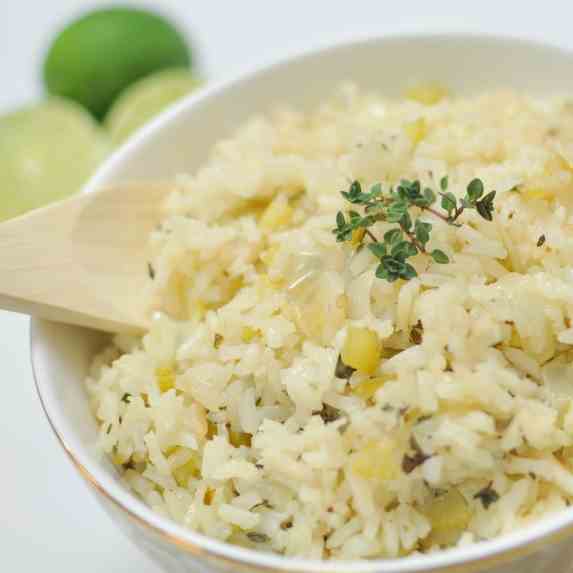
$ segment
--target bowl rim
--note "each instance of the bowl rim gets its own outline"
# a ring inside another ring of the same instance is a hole
[[[480,569],[530,554],[549,542],[553,543],[573,534],[573,508],[562,511],[526,527],[493,539],[466,546],[443,550],[434,554],[382,559],[324,560],[290,557],[243,548],[212,538],[179,525],[170,519],[157,514],[135,495],[126,491],[110,476],[69,443],[50,412],[49,399],[43,390],[50,385],[42,381],[38,349],[42,343],[41,325],[48,321],[32,318],[30,328],[30,357],[35,387],[44,413],[55,436],[72,463],[85,480],[101,495],[138,524],[159,536],[168,543],[197,557],[239,568],[247,567],[261,571],[331,573],[405,573],[458,570],[460,566]],[[244,82],[249,82],[272,70],[276,71],[311,58],[315,58],[340,50],[345,51],[365,44],[398,41],[470,41],[510,48],[518,46],[531,49],[540,49],[573,58],[573,51],[548,42],[516,36],[481,33],[447,32],[430,32],[426,33],[401,33],[330,42],[311,49],[298,50],[280,59],[258,65],[213,83],[196,94],[192,94],[175,103],[135,134],[100,166],[81,191],[92,192],[112,176],[115,169],[129,159],[142,143],[150,138],[165,125],[200,102]]]

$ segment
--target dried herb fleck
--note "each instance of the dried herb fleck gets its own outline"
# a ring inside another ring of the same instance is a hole
[[[498,501],[499,495],[492,487],[492,481],[488,485],[474,495],[474,499],[479,499],[486,510],[494,503]]]
[[[410,474],[415,469],[427,461],[431,456],[428,455],[421,452],[415,452],[413,456],[405,454],[402,461],[402,469],[406,474]]]
[[[256,543],[264,543],[269,541],[269,537],[265,534],[263,533],[253,532],[249,532],[246,534],[249,539],[250,540]]]
[[[410,442],[410,446],[413,451],[413,455],[405,454],[402,461],[402,469],[404,473],[409,474],[426,461],[432,456],[424,453],[417,442],[414,437],[411,437]]]
[[[130,469],[135,469],[135,464],[130,458],[128,461],[122,464],[122,468],[125,472],[126,471]]]
[[[264,500],[256,504],[249,509],[252,511],[261,508],[273,509],[273,507],[269,502],[268,500],[264,499]]]
[[[218,349],[222,343],[224,339],[222,335],[218,333],[215,333],[214,337],[214,341],[213,344],[215,349]]]
[[[414,344],[418,345],[422,343],[423,339],[423,333],[424,329],[421,320],[418,320],[416,324],[412,328],[410,332],[410,341]]]
[[[355,369],[345,364],[342,359],[340,354],[339,354],[337,362],[335,369],[335,377],[342,379],[349,379],[355,371]]]
[[[400,506],[400,504],[399,500],[395,498],[396,499],[392,499],[389,503],[388,502],[384,508],[385,512],[390,512],[396,509]]]
[[[153,266],[149,261],[147,264],[147,269],[149,278],[152,280],[154,280],[155,276],[155,270]]]
[[[315,415],[319,415],[325,423],[325,424],[333,422],[337,420],[342,416],[342,412],[340,410],[325,403],[323,403],[323,408],[319,411],[312,413]]]
[[[544,245],[546,241],[546,237],[545,234],[543,234],[539,236],[539,237],[536,244],[537,247],[540,247]]]
[[[129,404],[131,400],[130,400],[132,396],[130,393],[124,393],[121,399],[121,401],[127,404]]]

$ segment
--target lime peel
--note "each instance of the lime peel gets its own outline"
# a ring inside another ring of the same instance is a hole
[[[82,185],[111,150],[111,144],[106,133],[84,109],[73,102],[58,98],[51,98],[41,104],[21,109],[0,117],[0,188],[2,192],[0,199],[0,221],[25,213],[30,210],[64,198],[80,190]]]
[[[158,15],[141,9],[115,7],[92,11],[67,26],[58,36],[52,44],[45,60],[43,69],[44,81],[48,93],[72,99],[85,107],[98,119],[102,119],[120,93],[136,81],[159,70],[174,67],[190,67],[192,62],[190,50],[183,36],[170,22]]]
[[[202,82],[189,70],[181,69],[168,69],[156,73],[137,82],[128,88],[119,97],[106,117],[104,124],[109,131],[113,143],[117,145],[123,142],[132,134],[171,104],[192,92],[200,86]]]

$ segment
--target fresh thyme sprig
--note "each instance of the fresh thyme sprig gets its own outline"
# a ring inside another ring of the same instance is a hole
[[[376,270],[376,277],[393,282],[399,278],[408,280],[417,276],[416,269],[406,260],[420,253],[428,254],[436,263],[445,264],[449,263],[449,257],[440,249],[427,250],[427,244],[430,239],[432,224],[412,217],[412,213],[426,211],[450,225],[461,227],[458,219],[466,209],[475,209],[482,218],[488,221],[492,221],[496,191],[492,191],[484,195],[484,185],[480,179],[473,179],[466,188],[466,194],[460,201],[448,190],[448,177],[443,177],[440,182],[440,211],[436,206],[438,195],[429,187],[422,188],[420,181],[402,180],[396,187],[384,192],[380,183],[374,184],[367,193],[363,191],[360,182],[354,180],[347,191],[341,191],[342,195],[349,203],[364,208],[362,213],[352,209],[345,214],[340,210],[336,216],[336,227],[333,231],[338,242],[351,240],[359,247],[363,245],[366,238],[370,239],[366,246],[380,262]],[[370,228],[378,221],[398,224],[384,234],[382,240],[378,239]]]

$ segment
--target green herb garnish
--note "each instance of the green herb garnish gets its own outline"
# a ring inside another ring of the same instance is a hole
[[[353,181],[347,191],[341,191],[342,196],[352,205],[362,207],[362,213],[352,209],[346,213],[339,211],[336,216],[336,226],[333,230],[338,242],[342,242],[357,238],[357,247],[361,247],[368,237],[367,247],[380,262],[376,270],[376,277],[393,282],[399,279],[408,280],[417,276],[416,269],[406,261],[419,253],[428,254],[438,264],[449,264],[449,256],[439,249],[427,250],[427,244],[430,239],[432,224],[413,217],[416,213],[427,211],[451,226],[461,226],[458,219],[466,209],[475,209],[482,218],[488,221],[492,221],[496,191],[491,191],[484,195],[484,185],[480,179],[473,179],[466,188],[466,194],[460,201],[448,190],[448,177],[443,177],[440,182],[440,210],[435,206],[439,196],[429,187],[422,188],[420,181],[402,180],[396,187],[384,192],[380,183],[375,184],[365,193],[359,181]],[[387,231],[381,241],[371,232],[371,227],[380,221],[398,225]]]

